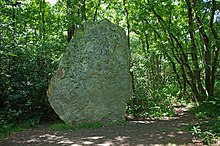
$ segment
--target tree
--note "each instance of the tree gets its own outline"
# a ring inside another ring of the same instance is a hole
[[[216,33],[218,21],[214,22],[214,16],[216,12],[216,2],[212,1],[210,12],[203,12],[204,7],[206,4],[205,2],[201,2],[193,1],[186,0],[186,2],[179,2],[181,1],[175,3],[171,1],[164,3],[171,12],[166,15],[161,13],[159,8],[155,6],[155,2],[148,0],[149,9],[154,15],[163,29],[163,31],[168,37],[166,38],[171,46],[172,56],[178,64],[179,68],[182,68],[178,74],[183,74],[183,80],[190,86],[194,96],[195,100],[202,101],[207,97],[214,95],[214,90],[216,71],[216,66],[218,58],[219,48],[219,38],[217,32]],[[189,20],[187,24],[178,23],[174,24],[175,23],[171,21],[176,21],[177,17],[176,17],[175,13],[178,13],[181,19]],[[184,9],[184,7],[187,11],[180,13],[181,10],[177,7]],[[208,25],[205,21],[209,20]],[[180,34],[183,37],[179,37]]]
[[[51,13],[52,7],[47,4],[44,0],[38,1],[33,0],[27,1],[22,1],[0,1],[1,7],[1,13],[0,17],[1,21],[0,25],[2,26],[1,33],[2,38],[0,42],[1,47],[0,54],[1,61],[0,68],[1,85],[0,90],[0,98],[1,102],[0,119],[1,125],[8,123],[17,123],[30,122],[28,123],[37,122],[44,118],[47,113],[53,113],[46,96],[47,85],[51,75],[52,70],[56,67],[58,58],[59,58],[65,46],[65,36],[59,31],[63,28],[56,25],[60,23],[58,14]]]
[[[75,31],[86,22],[94,22],[106,18],[125,29],[126,30],[131,56],[131,70],[133,81],[134,96],[128,105],[128,109],[140,115],[150,116],[163,115],[168,109],[172,110],[171,102],[176,96],[181,97],[187,96],[191,98],[195,101],[202,101],[212,96],[216,96],[219,83],[219,73],[220,65],[219,56],[220,2],[216,0],[203,1],[189,0],[182,1],[178,0],[107,0],[59,0],[56,4],[52,6],[44,0],[0,0],[0,31],[1,35],[0,42],[0,86],[0,119],[4,119],[9,122],[17,120],[22,122],[28,119],[35,118],[40,119],[47,114],[47,110],[51,110],[46,95],[47,86],[54,69],[55,69],[66,46],[73,36]]]

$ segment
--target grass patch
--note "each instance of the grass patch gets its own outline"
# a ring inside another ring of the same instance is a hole
[[[4,122],[4,120],[1,121],[0,126],[1,124],[0,131],[0,140],[1,140],[14,133],[20,132],[25,130],[38,124],[39,124],[39,121],[34,119],[30,119],[26,121],[25,120],[22,124],[12,123],[8,123]]]
[[[191,129],[192,134],[202,139],[206,144],[211,145],[217,141],[220,141],[220,109],[219,111],[220,105],[220,101],[215,99],[211,99],[213,100],[206,101],[201,104],[198,106],[191,109],[191,112],[197,115],[201,120],[201,122],[196,125],[193,125]]]
[[[55,123],[49,126],[50,131],[51,130],[55,130],[62,131],[72,130],[74,127],[70,125],[68,125],[64,123]]]
[[[28,128],[27,126],[22,126],[24,125],[20,126],[15,125],[11,124],[7,124],[9,125],[5,125],[1,128],[0,129],[0,140],[1,140],[10,135],[17,132],[20,132]]]

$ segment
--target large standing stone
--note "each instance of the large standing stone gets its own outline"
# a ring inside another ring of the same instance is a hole
[[[48,95],[51,106],[62,120],[69,124],[88,122],[123,121],[125,116],[126,104],[126,100],[131,97],[132,91],[131,78],[129,72],[129,51],[127,39],[123,29],[113,24],[105,19],[96,23],[88,23],[82,28],[77,31],[69,44],[61,60],[58,68],[51,79],[48,91]]]

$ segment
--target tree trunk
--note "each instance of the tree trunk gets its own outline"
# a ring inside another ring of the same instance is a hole
[[[81,8],[82,22],[86,22],[87,19],[86,14],[86,0],[81,0],[81,4],[82,4]]]
[[[16,48],[17,44],[16,46],[17,43],[16,38],[16,8],[17,4],[15,1],[15,5],[13,2],[12,7],[12,24],[13,38],[13,48]]]
[[[73,36],[75,31],[75,24],[71,22],[73,21],[71,21],[68,26],[67,33],[67,39],[68,43],[69,43]],[[67,0],[67,7],[70,11],[70,13],[68,15],[70,18],[73,17],[73,12],[72,11],[73,7],[72,6],[71,0]]]
[[[97,18],[98,10],[101,4],[101,0],[99,0],[99,1],[96,7],[93,19],[93,22],[95,22]]]
[[[215,43],[213,54],[213,61],[211,69],[212,70],[211,75],[211,86],[212,88],[210,90],[210,95],[212,96],[214,94],[214,90],[215,82],[216,71],[218,60],[220,47],[219,44],[220,39],[219,39],[217,31],[215,29],[213,24],[215,12],[216,12],[216,1],[214,0],[212,0],[211,18],[210,19],[210,26],[213,38],[214,38],[214,45]]]
[[[130,43],[130,29],[129,16],[129,12],[127,6],[126,0],[123,0],[123,4],[125,13],[126,20],[127,32],[127,37],[129,52],[129,54],[130,58],[129,56],[130,68],[130,74],[132,78],[132,84],[133,92],[135,95],[135,88],[134,79],[134,75],[133,71],[131,71],[132,66],[133,68],[133,64],[131,58]]]
[[[149,44],[148,34],[146,32],[145,35],[146,45],[147,51],[150,49]]]
[[[204,88],[202,85],[201,81],[201,77],[200,68],[198,64],[197,49],[198,48],[195,41],[195,37],[193,36],[195,36],[194,32],[195,32],[193,24],[193,17],[192,8],[190,0],[186,0],[188,13],[188,19],[189,17],[188,22],[189,30],[191,45],[191,51],[192,49],[191,55],[193,64],[195,69],[194,70],[195,77],[197,81],[198,91],[199,89],[200,95],[198,100],[201,101],[203,100],[206,95]]]
[[[41,17],[41,22],[40,35],[41,41],[42,45],[41,43],[42,47],[42,53],[41,51],[42,55],[44,51],[45,39],[45,32],[46,34],[45,27],[45,7],[44,9],[45,5],[45,0],[42,0],[40,3],[40,9],[41,15],[40,13]]]

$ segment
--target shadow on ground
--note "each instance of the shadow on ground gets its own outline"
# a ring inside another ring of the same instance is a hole
[[[142,120],[132,121],[131,120],[129,124],[99,128],[97,129],[77,130],[65,132],[60,132],[52,131],[48,130],[47,126],[41,126],[18,133],[12,135],[1,142],[0,141],[0,146],[79,146],[86,145],[109,146],[114,146],[118,145],[125,146],[162,146],[168,145],[176,146],[174,145],[181,146],[189,145],[187,146],[204,145],[200,142],[195,140],[188,131],[189,125],[195,120],[192,115],[187,112],[183,111],[179,112],[179,114],[177,110],[177,115],[171,118],[153,119],[148,119]]]

